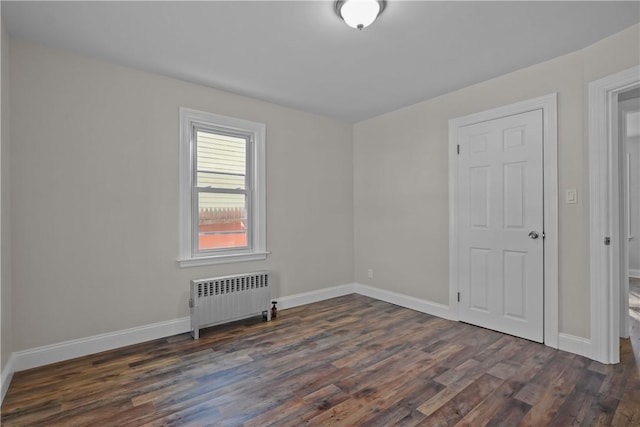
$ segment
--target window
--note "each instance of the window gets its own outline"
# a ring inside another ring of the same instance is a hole
[[[180,108],[180,265],[184,267],[228,262],[266,259],[265,200],[265,124],[188,109]]]

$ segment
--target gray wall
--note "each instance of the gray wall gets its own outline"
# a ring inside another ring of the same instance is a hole
[[[277,272],[276,298],[353,282],[352,128],[349,124],[192,84],[13,39],[10,43],[11,91],[11,188],[14,351],[188,316],[188,279],[267,269]],[[272,253],[266,261],[180,269],[178,265],[178,159],[180,106],[261,122],[267,125],[267,245]]]
[[[356,124],[354,130],[354,176],[355,278],[357,282],[448,305],[448,120],[454,118],[558,91],[559,247],[559,332],[588,338],[590,334],[589,302],[589,237],[587,84],[591,81],[638,64],[640,48],[640,26],[636,25],[580,51],[511,73],[473,86]],[[578,189],[578,204],[564,204],[564,196],[566,188]],[[367,269],[374,269],[374,279],[367,278]]]
[[[277,271],[278,285],[274,296],[290,295],[355,281],[439,303],[448,304],[448,212],[447,123],[449,119],[549,93],[559,92],[560,332],[589,337],[587,82],[638,64],[639,25],[580,51],[353,125],[240,96],[13,39],[9,43],[10,71],[10,152],[5,159],[5,118],[3,109],[2,184],[3,246],[7,229],[12,233],[10,269],[2,269],[3,317],[6,291],[11,291],[13,351],[17,351],[187,316],[188,279],[262,269]],[[267,123],[267,195],[268,249],[273,252],[267,261],[182,269],[178,268],[178,108],[182,106]],[[565,188],[578,188],[578,205],[562,204]],[[11,193],[5,192],[5,161],[10,161]],[[11,227],[5,229],[5,208],[10,208]],[[368,268],[374,269],[374,279],[367,279]],[[5,287],[5,271],[11,274]]]

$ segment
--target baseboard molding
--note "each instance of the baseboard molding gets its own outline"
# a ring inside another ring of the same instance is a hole
[[[345,284],[308,292],[286,296],[273,299],[278,301],[277,309],[286,309],[321,301],[354,293],[354,283]]]
[[[449,306],[436,303],[382,289],[369,286],[357,283],[351,283],[309,292],[282,297],[277,299],[279,309],[286,309],[321,301],[354,293],[356,293],[424,313],[448,319],[452,318]]]
[[[58,362],[144,342],[190,331],[190,317],[176,319],[79,339],[72,340],[59,343],[16,352],[12,354],[10,360],[2,374],[2,388],[6,387],[4,377],[11,377],[16,372]],[[286,309],[353,293],[354,284],[346,284],[329,288],[278,298],[278,309]]]
[[[640,279],[640,270],[636,269],[629,269],[629,277],[636,278]]]
[[[190,331],[190,317],[176,319],[127,329],[93,336],[16,352],[12,353],[15,357],[14,370],[20,371],[96,353],[143,342]]]
[[[0,378],[0,404],[1,404],[5,396],[10,384],[14,374],[15,370],[14,366],[15,364],[15,353],[12,353],[6,365],[2,370],[2,374]]]
[[[560,333],[558,337],[559,350],[561,350],[580,355],[588,358],[593,359],[592,353],[593,355],[592,347],[590,339],[575,336],[568,334]]]
[[[185,317],[171,320],[89,337],[16,352],[12,354],[2,372],[0,387],[0,404],[8,389],[14,373],[20,371],[130,345],[183,333],[190,331],[190,317]],[[355,293],[424,313],[447,319],[454,320],[449,306],[358,283],[352,283],[278,298],[278,309],[286,309]],[[559,349],[591,358],[592,350],[590,340],[566,334],[559,334]]]
[[[446,319],[453,320],[452,313],[448,305],[440,304],[394,292],[362,284],[356,283],[354,287],[354,291],[359,294],[394,304],[399,306]]]

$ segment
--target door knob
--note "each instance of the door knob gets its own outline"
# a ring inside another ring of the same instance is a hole
[[[532,239],[537,239],[539,237],[539,233],[536,231],[532,231],[527,235]]]

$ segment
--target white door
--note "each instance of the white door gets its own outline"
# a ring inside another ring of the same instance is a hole
[[[462,321],[543,343],[543,248],[543,144],[542,109],[528,112],[466,126],[459,128],[458,183],[457,195],[459,207],[457,221],[459,233],[459,317]]]

